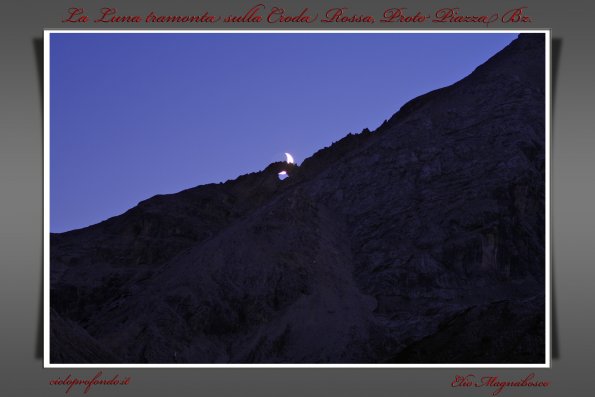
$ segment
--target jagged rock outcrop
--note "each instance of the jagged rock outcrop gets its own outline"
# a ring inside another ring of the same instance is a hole
[[[350,135],[288,170],[291,177],[281,182],[276,175],[287,163],[275,163],[261,171],[225,183],[200,186],[175,194],[152,197],[122,215],[87,228],[51,236],[51,359],[56,362],[100,362],[106,360],[131,363],[252,363],[339,363],[450,362],[531,363],[544,362],[545,200],[545,58],[543,34],[524,34],[460,82],[413,99],[376,131]],[[87,350],[56,336],[61,333],[79,335],[74,339],[98,348]]]

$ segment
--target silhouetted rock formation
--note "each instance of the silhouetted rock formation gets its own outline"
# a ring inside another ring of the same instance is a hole
[[[376,131],[350,135],[288,170],[286,163],[275,163],[263,170],[225,183],[201,186],[170,195],[155,196],[123,214],[87,228],[51,236],[51,358],[53,362],[200,363],[385,363],[389,362],[534,363],[545,362],[544,322],[545,238],[545,65],[544,34],[524,34],[462,81],[412,100]],[[276,175],[284,167],[292,176],[281,182]]]

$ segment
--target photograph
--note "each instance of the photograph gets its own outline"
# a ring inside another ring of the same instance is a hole
[[[45,108],[44,205],[45,365],[196,367],[442,367],[457,366],[550,367],[549,151],[550,31],[456,30],[445,31],[229,30],[176,31],[108,30],[46,30],[44,38]]]

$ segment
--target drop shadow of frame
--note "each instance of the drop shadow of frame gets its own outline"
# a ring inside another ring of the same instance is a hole
[[[560,359],[559,334],[559,330],[557,318],[557,311],[555,283],[555,262],[554,247],[552,243],[550,249],[551,267],[550,272],[551,280],[550,291],[551,313],[551,355],[553,359]],[[39,291],[39,304],[37,312],[37,329],[35,345],[35,359],[43,359],[44,343],[44,306],[43,281],[44,267],[43,250],[42,248],[40,261],[41,277],[41,287]],[[556,91],[562,46],[562,38],[552,38],[551,47],[551,123],[552,126],[555,115],[555,105]],[[44,103],[44,45],[43,38],[33,38],[33,44],[34,56],[37,67],[37,75],[41,110],[43,115]],[[551,147],[555,147],[555,135],[552,127],[551,130]],[[42,142],[44,138],[43,122],[43,118],[40,130]],[[41,239],[43,247],[43,227],[41,227]],[[552,150],[550,147],[550,163],[552,160]],[[41,202],[43,220],[43,196]],[[553,214],[550,206],[550,219]],[[553,235],[552,230],[549,234]],[[551,204],[554,201],[550,199]]]

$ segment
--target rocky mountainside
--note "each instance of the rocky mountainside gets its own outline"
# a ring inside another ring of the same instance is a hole
[[[537,363],[545,361],[545,43],[543,34],[523,34],[462,81],[411,100],[375,131],[349,135],[288,170],[286,163],[273,163],[263,170],[225,183],[200,186],[174,194],[154,196],[123,214],[83,229],[51,235],[50,259],[51,363]],[[290,176],[281,182],[276,174],[286,168]]]

